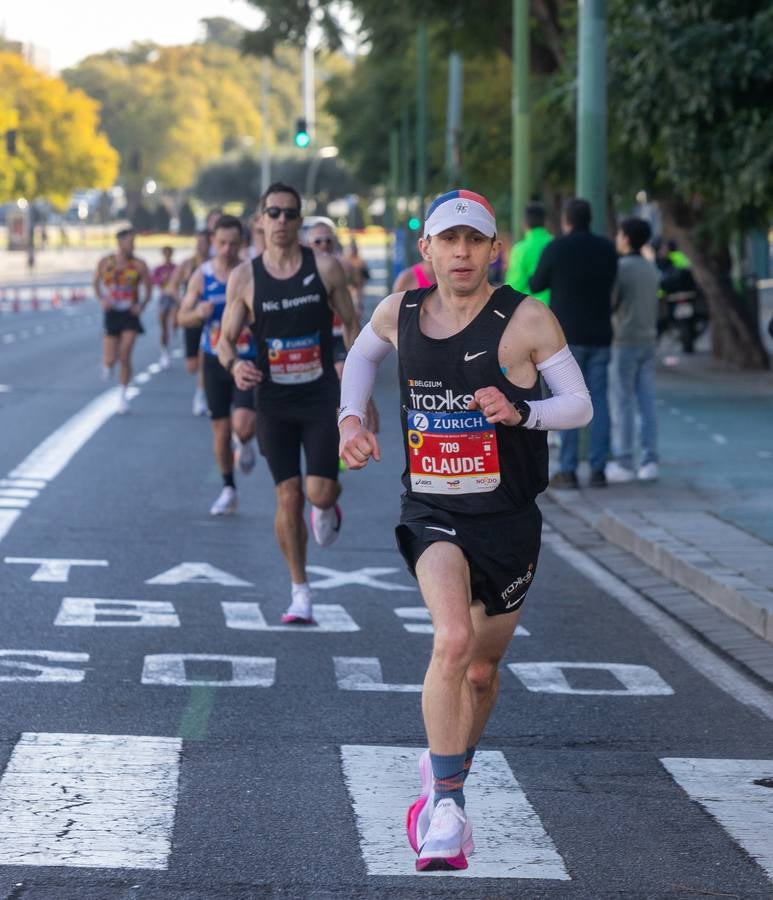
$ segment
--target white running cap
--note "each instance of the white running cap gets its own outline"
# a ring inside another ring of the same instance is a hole
[[[488,237],[494,237],[497,231],[494,210],[484,196],[464,189],[448,192],[436,198],[427,210],[424,227],[424,238],[438,234],[447,229],[462,225],[471,227]]]

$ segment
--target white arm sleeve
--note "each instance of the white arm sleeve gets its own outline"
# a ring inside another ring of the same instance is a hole
[[[366,407],[374,386],[378,365],[389,353],[393,346],[390,342],[382,340],[368,322],[362,330],[348,352],[343,372],[341,386],[341,408],[338,420],[339,424],[346,416],[356,416],[363,422]]]
[[[593,410],[590,396],[580,369],[568,346],[564,346],[561,350],[537,366],[553,396],[544,400],[527,402],[531,411],[523,426],[529,429],[542,430],[555,430],[579,428],[588,424],[592,418]]]

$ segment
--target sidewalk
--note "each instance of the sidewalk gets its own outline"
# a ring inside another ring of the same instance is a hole
[[[548,490],[546,494],[562,511],[594,528],[604,539],[640,559],[655,573],[685,589],[745,627],[743,632],[725,618],[708,617],[692,606],[688,618],[695,628],[696,615],[708,624],[712,640],[724,636],[728,651],[743,645],[761,660],[773,643],[773,373],[727,371],[701,353],[691,358],[682,357],[676,369],[659,366],[658,381],[661,476],[658,482],[611,485],[602,489]],[[673,588],[658,580],[657,586],[667,606],[679,600]],[[773,682],[773,667],[767,675]]]

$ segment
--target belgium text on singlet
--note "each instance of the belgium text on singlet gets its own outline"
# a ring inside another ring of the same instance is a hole
[[[258,366],[265,377],[259,388],[259,402],[267,400],[295,402],[303,397],[338,393],[338,383],[333,363],[332,312],[328,303],[328,293],[317,269],[313,252],[302,246],[302,263],[297,273],[288,279],[276,279],[267,272],[260,256],[252,261],[254,288],[253,302],[254,322],[252,329],[258,353]]]
[[[529,389],[511,384],[503,374],[498,361],[498,345],[511,316],[525,296],[505,286],[496,290],[480,313],[459,333],[444,339],[432,339],[420,330],[421,305],[434,288],[407,291],[400,307],[398,330],[398,348],[401,412],[406,459],[403,483],[410,496],[436,507],[467,514],[489,514],[511,511],[529,504],[547,486],[548,464],[546,433],[498,424],[490,426],[480,411],[466,410],[477,389],[492,386],[499,388],[510,401],[541,399],[539,380]]]

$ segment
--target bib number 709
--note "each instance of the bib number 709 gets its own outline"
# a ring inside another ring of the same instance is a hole
[[[458,453],[460,450],[460,444],[457,442],[440,442],[440,448],[441,452],[446,453]]]

